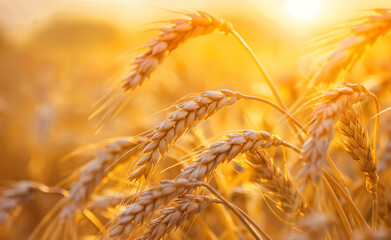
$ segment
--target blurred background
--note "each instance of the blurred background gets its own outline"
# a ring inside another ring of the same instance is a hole
[[[370,9],[391,7],[391,1],[287,0],[200,0],[196,1],[180,0],[82,0],[78,1],[60,0],[0,0],[0,183],[4,185],[14,181],[28,179],[54,186],[67,175],[72,167],[60,160],[76,148],[111,137],[136,135],[149,129],[164,118],[167,112],[158,112],[169,107],[172,102],[191,93],[226,88],[275,100],[248,54],[233,38],[217,33],[190,40],[171,54],[144,85],[136,90],[124,111],[97,133],[97,119],[88,120],[94,110],[94,105],[106,92],[118,72],[129,66],[136,55],[142,53],[141,47],[158,33],[154,30],[168,24],[163,21],[183,17],[180,12],[201,10],[230,21],[255,52],[274,80],[288,105],[295,99],[319,60],[335,43],[322,42],[314,44],[312,40],[332,30],[336,37],[344,35],[351,25],[342,22],[368,15]],[[254,103],[242,103],[241,107],[233,106],[230,110],[219,113],[219,120],[211,120],[205,132],[207,137],[219,136],[225,131],[248,128],[270,130],[274,119],[259,114],[265,106]],[[376,45],[353,70],[349,78],[353,81],[362,82],[384,77],[391,66],[390,46],[384,41]],[[290,125],[285,124],[273,127],[273,131],[283,136]],[[36,219],[27,219],[26,235],[36,223]],[[236,119],[228,118],[233,115],[243,117]],[[243,111],[243,106],[254,111]],[[376,62],[376,67],[367,63]]]

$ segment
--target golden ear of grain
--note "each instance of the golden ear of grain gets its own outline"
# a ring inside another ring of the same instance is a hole
[[[309,86],[312,87],[324,83],[331,83],[337,80],[340,73],[352,67],[363,54],[365,50],[368,46],[373,45],[376,41],[378,39],[389,32],[391,28],[391,11],[384,9],[380,9],[376,11],[381,15],[372,16],[363,24],[352,29],[351,31],[351,35],[342,41],[337,48],[333,51],[324,59],[325,65],[318,70],[312,78]]]
[[[308,211],[304,200],[298,192],[294,182],[293,182],[289,176],[283,176],[279,168],[275,166],[273,161],[270,158],[265,149],[259,149],[255,151],[246,153],[246,162],[250,167],[252,171],[252,176],[259,185],[264,195],[275,203],[276,207],[287,214],[299,215],[303,215]]]
[[[117,220],[108,236],[114,238],[128,237],[137,226],[141,224],[152,215],[155,210],[166,205],[175,198],[198,186],[200,182],[212,175],[219,165],[226,161],[230,161],[234,158],[241,154],[261,148],[265,148],[282,145],[293,148],[294,147],[277,136],[268,133],[263,131],[258,132],[250,130],[246,130],[239,133],[227,135],[225,140],[212,144],[196,157],[195,163],[187,167],[177,176],[175,180],[163,180],[158,187],[142,192],[138,200],[134,203],[126,207],[124,211],[120,213]]]
[[[64,221],[71,220],[77,211],[81,209],[90,199],[96,187],[98,186],[108,173],[108,168],[117,163],[116,161],[125,154],[133,154],[138,151],[137,146],[146,139],[139,137],[129,137],[127,138],[121,138],[113,140],[106,144],[105,148],[100,150],[92,161],[90,161],[84,169],[80,171],[78,180],[72,183],[71,187],[67,196],[67,203],[62,209],[59,216]]]
[[[132,64],[133,68],[126,78],[125,76],[123,87],[126,91],[135,89],[137,86],[142,84],[165,58],[170,53],[180,45],[188,40],[188,39],[208,34],[216,30],[218,30],[226,34],[230,33],[232,26],[228,23],[218,19],[204,12],[199,12],[186,15],[190,18],[188,19],[178,19],[170,21],[174,26],[160,29],[161,33],[152,41],[148,43],[145,47],[147,50],[144,54],[137,56],[135,60]]]
[[[306,181],[310,180],[316,183],[322,174],[322,165],[326,160],[330,143],[334,135],[334,125],[349,106],[363,101],[370,98],[370,92],[361,85],[357,84],[345,83],[345,87],[328,90],[321,97],[322,101],[316,105],[312,118],[309,136],[303,146],[303,151],[301,155],[301,160],[304,165],[299,174],[300,178]]]
[[[141,237],[136,240],[158,239],[162,239],[173,230],[180,226],[185,220],[193,217],[205,208],[208,204],[213,203],[220,203],[220,199],[215,199],[208,196],[185,195],[184,197],[181,197],[175,200],[175,206],[163,209],[160,212],[160,216],[151,221],[148,225],[148,229],[146,233]]]
[[[364,173],[366,177],[366,187],[368,192],[372,193],[376,192],[376,188],[378,180],[377,169],[376,164],[374,161],[372,148],[369,141],[368,132],[365,126],[362,124],[358,115],[353,108],[348,108],[346,112],[342,116],[339,121],[339,126],[343,136],[343,144],[345,149],[356,162],[359,167],[360,171]]]
[[[222,108],[234,103],[242,98],[240,94],[229,90],[222,90],[218,91],[210,91],[204,92],[199,96],[193,100],[181,103],[176,106],[178,109],[169,115],[168,119],[158,124],[150,135],[150,138],[142,151],[142,155],[137,162],[133,171],[129,176],[129,180],[136,180],[142,177],[147,178],[159,164],[171,147],[180,137],[200,123],[210,117]]]

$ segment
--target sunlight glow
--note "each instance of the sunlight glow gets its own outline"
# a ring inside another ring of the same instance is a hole
[[[301,21],[309,20],[313,19],[317,16],[318,16],[321,10],[322,6],[319,0],[286,0],[285,5],[285,9],[286,11],[293,19]]]

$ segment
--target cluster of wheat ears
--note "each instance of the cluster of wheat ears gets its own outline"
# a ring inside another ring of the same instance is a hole
[[[261,225],[253,216],[276,216],[284,230],[279,236],[285,239],[391,239],[391,188],[389,182],[391,151],[390,144],[379,147],[378,141],[379,133],[391,143],[390,123],[386,123],[387,131],[379,131],[380,119],[387,114],[380,111],[384,107],[372,90],[360,84],[339,81],[341,74],[351,69],[368,48],[391,29],[391,10],[379,9],[351,30],[349,35],[338,44],[337,48],[329,53],[320,66],[313,74],[301,98],[292,106],[287,106],[261,62],[244,40],[234,29],[233,25],[204,12],[188,13],[181,19],[172,20],[170,27],[160,28],[160,33],[151,41],[145,45],[145,51],[132,62],[132,67],[121,80],[121,88],[113,87],[99,112],[109,111],[104,117],[110,117],[122,108],[128,95],[150,77],[168,55],[180,45],[193,38],[218,31],[239,41],[252,58],[275,98],[276,104],[271,100],[227,89],[205,91],[186,101],[180,101],[175,105],[176,109],[150,131],[136,136],[110,139],[99,145],[99,149],[86,165],[77,171],[69,188],[60,185],[51,187],[32,181],[22,181],[3,189],[0,195],[0,224],[5,226],[20,213],[20,208],[38,194],[56,194],[62,196],[60,200],[30,235],[30,239],[76,239],[87,236],[105,239],[159,239],[169,237],[186,237],[189,228],[196,227],[212,239],[224,238],[224,229],[229,229],[225,239],[271,239],[268,228]],[[240,101],[255,101],[272,107],[286,120],[285,124],[292,129],[292,135],[289,139],[258,129],[241,129],[230,133],[208,146],[193,140],[195,147],[191,152],[177,142],[187,134],[197,139],[194,129],[224,108],[228,108]],[[349,173],[339,168],[332,158],[341,157],[330,154],[329,148],[335,140],[335,131],[341,139],[336,147],[346,151],[343,164],[352,166]],[[266,205],[245,209],[232,197],[239,194],[232,189],[241,189],[243,195],[258,196],[257,200]],[[177,162],[172,168],[182,168],[174,178],[162,179],[161,169],[163,162],[170,158]],[[237,176],[236,186],[221,187],[222,178],[234,178],[225,174],[218,173],[229,166],[235,169],[231,174]],[[126,171],[126,179],[112,183],[106,180],[114,175],[119,166]],[[81,219],[87,219],[97,227],[97,232],[91,234],[83,231],[80,225],[86,222]],[[219,230],[213,230],[214,223],[208,223],[207,218],[211,214],[218,220]],[[304,111],[311,111],[311,121],[296,118]],[[171,155],[171,151],[184,152],[185,157],[175,159],[177,155]],[[360,170],[360,174],[352,175],[354,167]],[[194,220],[202,213],[205,219]],[[363,106],[371,111],[362,112]]]

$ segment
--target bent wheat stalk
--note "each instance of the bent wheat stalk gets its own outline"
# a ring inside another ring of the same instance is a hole
[[[372,148],[369,141],[368,132],[366,128],[361,122],[358,115],[353,108],[348,108],[344,115],[343,114],[339,121],[339,126],[343,136],[343,142],[345,149],[350,155],[353,160],[355,160],[361,172],[365,173],[366,179],[366,187],[367,191],[371,194],[373,202],[373,221],[372,223],[374,227],[377,221],[376,219],[378,205],[377,192],[378,175],[377,174],[377,167],[373,157],[373,153]]]
[[[198,11],[197,13],[185,14],[191,19],[180,19],[172,20],[171,22],[174,26],[160,29],[161,33],[155,39],[144,46],[147,50],[143,55],[138,56],[132,64],[134,66],[130,73],[125,77],[123,87],[125,91],[132,90],[143,83],[166,57],[170,53],[180,45],[188,40],[188,39],[208,34],[216,30],[218,30],[228,35],[232,27],[230,23],[218,19],[204,12]]]
[[[305,181],[311,180],[316,183],[318,182],[322,173],[322,164],[326,161],[329,145],[334,135],[334,130],[333,128],[334,124],[346,110],[350,105],[361,102],[372,97],[371,93],[360,84],[355,84],[345,83],[345,87],[333,89],[329,90],[320,96],[323,101],[317,104],[313,113],[308,139],[306,141],[303,146],[303,151],[301,155],[301,159],[303,166],[299,174],[301,179]]]
[[[119,214],[118,219],[110,232],[109,237],[114,237],[118,239],[129,236],[136,226],[141,224],[158,208],[164,206],[176,197],[181,195],[198,186],[195,182],[203,181],[212,175],[217,167],[225,161],[229,161],[241,154],[260,148],[266,148],[274,146],[286,146],[300,153],[300,149],[284,141],[279,137],[263,131],[259,132],[248,130],[239,133],[227,135],[225,140],[211,145],[196,157],[195,163],[187,167],[177,176],[175,180],[163,180],[158,187],[142,192],[139,199],[135,202],[127,207],[124,211]]]

